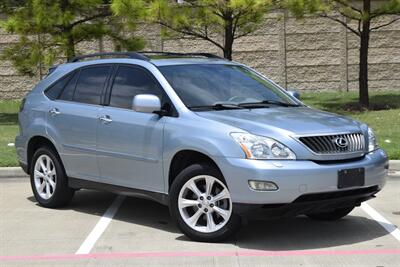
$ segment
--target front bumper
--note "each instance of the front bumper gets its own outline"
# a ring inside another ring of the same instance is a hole
[[[242,204],[284,204],[291,203],[302,196],[312,194],[344,191],[363,188],[376,187],[376,190],[371,195],[382,189],[385,183],[385,178],[388,171],[388,160],[384,150],[379,150],[366,154],[362,159],[348,162],[326,163],[321,163],[305,160],[289,160],[285,161],[257,160],[253,160],[234,158],[218,158],[217,163],[221,170],[226,180],[231,195],[232,201],[235,205]],[[365,185],[361,187],[354,187],[342,189],[337,188],[338,170],[345,169],[359,168],[361,167],[365,168]],[[280,188],[276,191],[269,191],[267,192],[255,191],[249,188],[248,180],[272,181]]]
[[[236,213],[247,217],[268,218],[270,219],[294,216],[304,214],[324,212],[341,208],[359,206],[364,201],[374,198],[376,193],[380,190],[377,186],[371,186],[362,188],[346,190],[342,190],[331,192],[306,194],[301,196],[291,203],[283,204],[250,204],[234,203],[234,209]]]

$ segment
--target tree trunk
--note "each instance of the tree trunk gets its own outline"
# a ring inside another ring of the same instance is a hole
[[[362,107],[369,108],[369,103],[368,80],[368,53],[370,33],[370,20],[369,16],[370,12],[370,0],[364,0],[364,12],[368,13],[368,17],[362,22],[362,31],[360,37],[359,65],[359,102]]]
[[[66,53],[67,59],[68,61],[75,57],[75,45],[74,40],[72,34],[68,34],[67,37],[66,49]]]
[[[38,43],[39,49],[39,60],[38,64],[39,72],[39,77],[41,81],[43,77],[43,56],[42,54],[43,50],[43,46],[41,33],[38,33],[37,36]]]
[[[223,50],[224,54],[224,58],[229,59],[227,60],[232,60],[232,51],[234,39],[233,32],[233,20],[232,15],[229,11],[224,17],[225,17],[225,33],[224,48]]]
[[[67,59],[67,61],[68,61],[75,57],[75,42],[72,33],[72,25],[65,24],[63,28],[63,37],[65,36],[66,38],[65,43],[65,47],[66,51],[65,51]],[[62,13],[66,12],[69,5],[69,0],[62,0],[60,3],[60,8],[62,12]]]

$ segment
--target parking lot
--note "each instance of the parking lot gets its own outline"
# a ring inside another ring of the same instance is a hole
[[[400,173],[391,175],[385,188],[377,197],[361,207],[357,208],[346,218],[336,222],[314,222],[303,216],[295,218],[270,221],[248,221],[233,239],[223,243],[216,244],[192,242],[182,235],[171,221],[167,208],[151,201],[133,198],[118,197],[112,194],[87,190],[81,190],[76,194],[72,203],[66,208],[54,210],[38,207],[32,195],[28,178],[0,178],[0,266],[181,266],[357,266],[400,266],[400,231],[393,225],[400,225]]]

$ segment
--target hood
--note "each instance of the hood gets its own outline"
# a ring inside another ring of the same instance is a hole
[[[284,132],[291,135],[326,134],[361,131],[359,122],[343,116],[321,111],[307,107],[272,107],[270,108],[244,109],[223,110],[217,111],[197,112],[196,114],[202,117],[230,125],[244,130],[254,134],[263,135],[267,135],[271,133]]]

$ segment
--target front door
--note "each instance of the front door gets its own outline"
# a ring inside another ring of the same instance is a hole
[[[100,172],[103,182],[127,187],[160,192],[164,190],[162,157],[163,139],[163,131],[165,122],[168,117],[161,117],[155,114],[136,112],[132,110],[132,101],[135,95],[140,94],[153,94],[162,98],[163,94],[162,89],[151,73],[140,67],[129,65],[121,65],[117,69],[109,97],[109,105],[100,110],[100,119],[98,122],[98,132],[97,145],[98,161]]]

